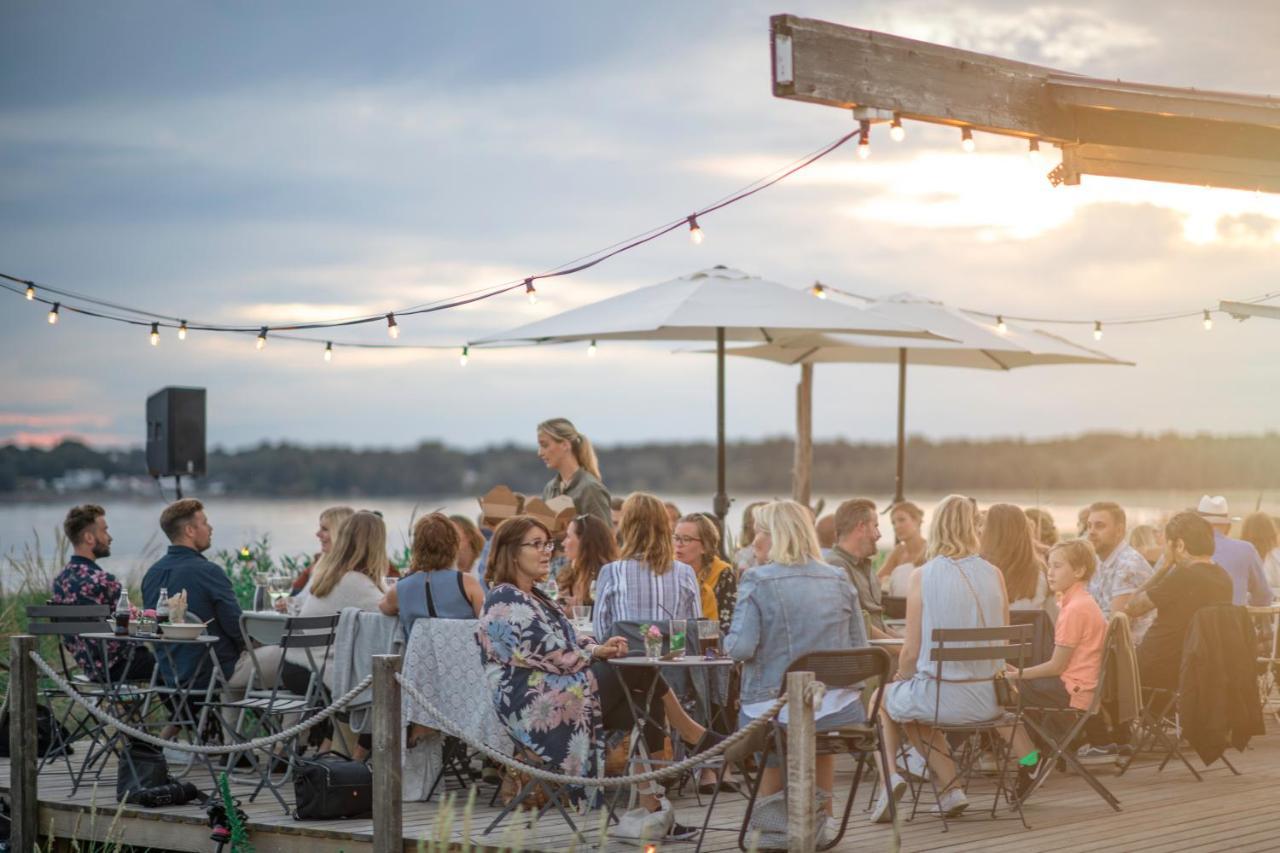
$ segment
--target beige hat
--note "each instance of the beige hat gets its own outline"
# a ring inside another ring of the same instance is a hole
[[[1203,495],[1195,512],[1212,524],[1228,524],[1240,521],[1240,518],[1229,516],[1228,503],[1224,496],[1213,496]]]

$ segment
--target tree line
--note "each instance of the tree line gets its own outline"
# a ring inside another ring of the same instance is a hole
[[[1280,432],[1255,436],[1161,435],[1097,433],[1070,438],[1042,440],[1008,439],[935,441],[917,437],[907,443],[906,479],[913,491],[1125,488],[1129,489],[1280,488]],[[549,476],[532,447],[508,443],[470,452],[429,440],[409,449],[365,449],[266,442],[239,450],[214,449],[209,455],[205,486],[216,483],[228,494],[273,496],[448,496],[481,492],[500,482],[523,492],[538,492]],[[615,491],[651,490],[660,493],[691,493],[712,490],[715,476],[715,448],[710,442],[643,444],[597,448],[605,481]],[[97,449],[69,440],[49,449],[0,446],[0,493],[23,495],[44,489],[54,479],[76,469],[100,470],[104,476],[146,476],[144,450]],[[844,493],[852,489],[876,494],[893,490],[896,451],[892,444],[837,441],[814,444],[813,485],[815,492]],[[790,491],[793,457],[793,441],[782,438],[733,443],[728,446],[729,484],[732,491],[783,494]]]

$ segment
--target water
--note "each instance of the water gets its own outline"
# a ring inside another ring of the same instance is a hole
[[[210,500],[206,510],[214,529],[213,548],[231,550],[269,534],[274,553],[309,554],[319,550],[315,534],[320,510],[341,501],[324,499],[216,498]],[[1000,500],[1024,506],[1039,506],[1051,512],[1061,531],[1074,531],[1077,509],[1096,499],[1114,499],[1127,509],[1131,524],[1157,522],[1174,511],[1196,506],[1201,492],[1112,491],[1105,494],[1061,491],[1036,493],[1028,491],[997,494],[973,493],[983,506]],[[136,583],[167,545],[158,527],[161,502],[103,498],[110,531],[114,539],[112,556],[102,562],[107,569]],[[74,498],[61,502],[15,502],[0,505],[0,583],[9,588],[14,580],[13,559],[20,559],[25,549],[35,549],[37,534],[42,558],[54,560],[54,535]],[[478,504],[474,498],[460,497],[440,500],[417,501],[401,498],[362,498],[350,502],[354,507],[381,510],[389,528],[389,547],[397,551],[408,543],[411,518],[437,509],[450,514],[478,515]],[[1210,490],[1228,497],[1233,515],[1243,516],[1253,511],[1260,498],[1257,492]],[[711,511],[711,495],[666,495],[684,512]],[[740,531],[743,508],[752,501],[771,499],[777,495],[736,496],[729,515],[730,529]],[[1273,492],[1262,497],[1261,509],[1280,515],[1280,494]],[[914,496],[928,518],[942,494]],[[882,549],[892,545],[890,524],[882,520]],[[824,514],[830,513],[844,496],[827,496]],[[887,502],[886,496],[873,496],[883,508]]]

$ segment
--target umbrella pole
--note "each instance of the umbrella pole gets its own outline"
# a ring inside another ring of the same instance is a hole
[[[721,529],[721,543],[725,542],[725,520],[727,516],[730,502],[726,492],[726,447],[725,424],[725,328],[716,327],[716,364],[717,386],[716,404],[717,408],[717,489],[713,504],[713,510]]]
[[[805,506],[810,506],[812,486],[812,408],[813,364],[804,362],[801,366],[801,379],[797,389],[796,441],[793,474],[793,499]]]
[[[901,503],[904,499],[905,428],[905,406],[907,363],[907,348],[899,348],[898,371],[898,397],[895,494],[894,503]]]

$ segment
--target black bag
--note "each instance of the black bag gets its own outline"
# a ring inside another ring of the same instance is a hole
[[[166,759],[161,749],[150,744],[130,740],[125,749],[125,755],[120,756],[117,765],[116,801],[124,801],[136,794],[166,785],[173,781],[169,776]]]
[[[60,722],[56,721],[48,707],[37,703],[36,713],[37,751],[42,757],[51,757],[75,752],[69,743],[70,732]],[[7,733],[11,725],[7,702],[0,714],[0,730],[6,734],[0,734],[0,757],[10,757],[10,745]]]
[[[368,766],[339,753],[327,752],[311,758],[299,758],[295,760],[295,820],[324,820],[371,817],[372,813],[372,772]]]

